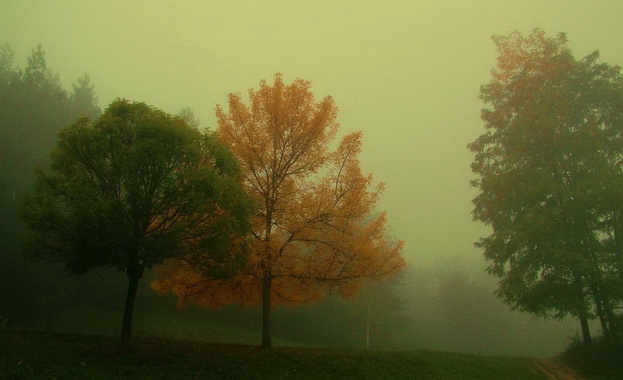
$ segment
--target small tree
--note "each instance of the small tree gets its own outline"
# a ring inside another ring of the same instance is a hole
[[[95,93],[94,86],[91,82],[89,75],[85,73],[85,74],[78,78],[78,84],[72,84],[73,90],[69,97],[69,102],[70,114],[72,118],[76,118],[80,116],[87,116],[91,118],[97,118],[101,113],[101,109],[97,106],[98,102],[98,98]]]
[[[310,88],[310,82],[299,79],[287,86],[278,73],[272,86],[262,80],[259,91],[249,90],[250,105],[246,105],[238,94],[230,94],[228,112],[217,106],[218,133],[240,160],[246,187],[258,205],[258,211],[253,218],[250,249],[250,260],[245,270],[233,279],[224,281],[208,281],[193,273],[192,268],[176,268],[153,285],[159,291],[172,291],[183,301],[188,300],[208,307],[226,303],[261,304],[263,311],[262,348],[271,347],[271,309],[276,303],[293,305],[320,299],[327,290],[338,289],[345,294],[355,293],[361,278],[390,276],[400,271],[405,264],[401,255],[403,242],[385,238],[385,213],[373,213],[383,185],[371,189],[372,177],[361,173],[358,157],[361,147],[361,133],[346,135],[334,151],[330,149],[338,128],[336,121],[337,109],[330,96],[316,102]]]
[[[247,232],[251,201],[243,191],[235,158],[217,140],[213,133],[202,133],[188,126],[183,119],[171,116],[146,104],[117,100],[93,123],[87,117],[80,118],[59,133],[57,147],[53,152],[50,170],[38,170],[34,195],[25,198],[23,212],[29,231],[27,252],[36,259],[62,262],[70,273],[79,274],[98,268],[115,268],[126,272],[129,280],[121,335],[124,342],[131,339],[132,315],[138,285],[145,269],[161,264],[166,259],[196,260],[200,255],[207,271],[221,277],[233,274],[242,261],[242,251],[233,249],[234,240]]]

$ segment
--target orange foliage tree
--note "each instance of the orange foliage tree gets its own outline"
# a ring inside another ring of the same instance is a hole
[[[152,286],[159,292],[174,292],[182,303],[191,302],[202,306],[211,307],[237,302],[243,305],[263,305],[262,347],[271,347],[271,307],[277,304],[294,305],[319,299],[332,290],[338,290],[344,295],[354,294],[363,279],[380,278],[398,273],[405,265],[402,255],[403,241],[386,238],[386,214],[374,210],[384,185],[372,186],[372,176],[362,174],[358,158],[362,145],[360,132],[347,134],[335,149],[331,149],[338,129],[336,105],[330,96],[316,102],[309,82],[298,78],[287,86],[279,74],[275,74],[273,86],[262,80],[259,90],[249,90],[250,105],[245,104],[239,94],[229,94],[227,112],[217,105],[218,134],[229,146],[240,162],[248,192],[256,199],[257,211],[253,220],[248,265],[236,276],[227,280],[207,278],[194,268],[180,264],[167,266]]]

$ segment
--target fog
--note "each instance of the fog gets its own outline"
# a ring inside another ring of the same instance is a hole
[[[472,244],[488,230],[470,219],[475,190],[469,187],[471,155],[465,146],[483,132],[478,87],[487,82],[497,54],[489,37],[517,30],[527,34],[537,26],[551,35],[566,32],[576,58],[600,49],[602,62],[623,64],[621,45],[623,4],[619,1],[389,1],[185,1],[73,1],[0,0],[0,43],[8,43],[15,52],[15,64],[23,68],[32,49],[41,43],[49,66],[67,90],[84,73],[88,73],[103,109],[116,97],[144,102],[172,113],[189,106],[204,127],[215,128],[214,106],[225,103],[228,92],[243,92],[280,71],[287,82],[298,77],[311,81],[316,96],[333,95],[339,109],[340,134],[363,130],[362,168],[387,186],[379,207],[387,211],[391,234],[406,242],[404,253],[409,266],[394,286],[397,305],[380,308],[388,310],[371,338],[371,347],[398,349],[423,348],[489,353],[547,356],[561,351],[578,329],[576,321],[538,321],[510,310],[494,298],[495,280],[483,272],[486,264]],[[1,284],[17,284],[0,292],[0,314],[14,324],[63,331],[75,317],[74,331],[117,333],[125,283],[122,273],[68,279],[58,268],[25,262],[19,257],[19,242],[10,240],[15,208],[1,216],[4,220]],[[345,301],[333,297],[314,306],[279,310],[275,316],[275,336],[287,344],[300,344],[363,347],[361,306],[357,298]],[[136,316],[137,334],[159,331],[177,338],[187,333],[175,324],[206,322],[206,331],[225,317],[233,325],[259,331],[259,311],[233,308],[215,311],[175,308],[174,299],[153,295],[144,280]],[[163,319],[147,320],[154,310],[162,310]],[[110,316],[110,326],[102,324],[102,315]],[[336,315],[351,315],[351,322],[338,319]],[[223,333],[222,339],[234,339],[235,333]],[[329,333],[329,320],[340,333]],[[29,182],[30,172],[24,171],[24,181]]]

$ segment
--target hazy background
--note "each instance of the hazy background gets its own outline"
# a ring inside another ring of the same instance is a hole
[[[367,1],[363,0],[267,1],[71,1],[1,0],[0,5],[0,39],[13,47],[18,65],[24,61],[31,49],[41,42],[47,53],[48,65],[56,71],[67,86],[85,71],[90,75],[103,109],[117,96],[147,103],[173,113],[190,106],[205,127],[215,127],[214,105],[225,104],[228,92],[245,92],[263,79],[271,80],[274,72],[282,72],[288,81],[298,76],[311,81],[316,96],[333,95],[338,106],[342,132],[362,130],[364,134],[363,167],[388,186],[380,205],[386,210],[395,235],[406,242],[405,254],[411,262],[446,255],[479,255],[471,244],[487,230],[471,221],[471,202],[475,192],[469,187],[471,154],[465,146],[484,131],[479,116],[481,104],[477,98],[479,86],[487,81],[497,55],[490,36],[517,30],[527,33],[537,26],[552,34],[567,32],[573,52],[579,57],[599,48],[605,63],[622,64],[623,1],[479,1]]]
[[[452,261],[479,274],[484,268],[479,251],[471,246],[487,229],[471,221],[471,200],[476,193],[467,183],[472,177],[469,167],[472,156],[465,146],[484,131],[479,116],[482,105],[477,97],[479,86],[487,82],[498,55],[489,37],[517,30],[527,34],[537,26],[552,36],[565,31],[576,59],[600,49],[602,60],[613,65],[623,63],[623,1],[604,1],[434,1],[317,0],[313,1],[70,1],[0,0],[0,43],[9,43],[15,52],[16,64],[22,68],[32,48],[41,43],[47,54],[48,66],[58,73],[66,89],[84,72],[89,73],[103,109],[116,97],[145,102],[172,113],[189,106],[205,127],[215,128],[214,106],[225,103],[228,92],[245,92],[263,79],[271,81],[273,74],[280,71],[288,82],[297,77],[311,81],[316,96],[333,95],[340,110],[341,134],[360,129],[364,134],[362,167],[388,186],[379,206],[387,211],[392,234],[406,242],[404,254],[411,265],[439,268]]]

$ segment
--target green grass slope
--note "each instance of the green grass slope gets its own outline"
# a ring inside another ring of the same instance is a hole
[[[548,379],[537,367],[532,359],[522,358],[485,356],[428,351],[401,352],[278,347],[270,351],[262,351],[254,346],[142,338],[137,338],[128,346],[121,345],[118,337],[42,333],[4,329],[0,331],[0,378],[5,379],[316,379],[486,379]]]

